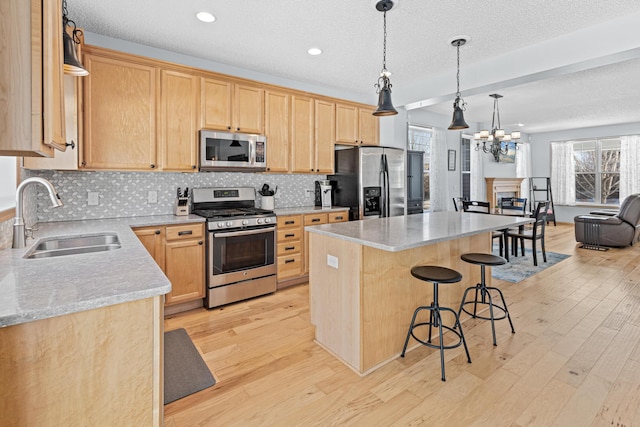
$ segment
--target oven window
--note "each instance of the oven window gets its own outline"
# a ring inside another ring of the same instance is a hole
[[[250,146],[250,141],[233,139],[235,140],[212,138],[206,138],[206,153],[205,151],[206,160],[215,161],[244,162],[249,162]]]
[[[274,264],[274,230],[263,233],[243,236],[225,237],[215,237],[213,240],[213,275],[221,274],[244,270]]]

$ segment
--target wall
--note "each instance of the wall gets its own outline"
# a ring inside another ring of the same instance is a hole
[[[550,143],[556,141],[562,141],[587,138],[616,136],[636,134],[640,134],[640,122],[608,126],[584,128],[543,133],[531,134],[530,136],[532,160],[532,176],[549,177],[551,172],[551,154]],[[577,215],[588,214],[589,211],[595,209],[590,206],[557,206],[556,211],[556,220],[560,222],[573,222],[573,218]]]
[[[276,208],[295,206],[313,206],[314,180],[325,179],[326,175],[296,175],[216,172],[206,173],[111,172],[32,171],[25,171],[27,176],[39,176],[49,180],[57,190],[64,206],[57,208],[51,208],[46,192],[38,193],[37,199],[36,218],[29,218],[30,222],[42,222],[125,217],[151,215],[172,214],[177,188],[245,186],[259,190],[264,183],[277,190],[275,202]],[[89,206],[87,203],[89,191],[99,193],[99,206]],[[157,193],[157,203],[149,203],[149,191]],[[260,206],[261,196],[257,195],[257,205]]]

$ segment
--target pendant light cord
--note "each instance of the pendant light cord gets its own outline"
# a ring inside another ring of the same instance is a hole
[[[386,15],[387,11],[385,6],[385,9],[383,13],[383,73],[387,71],[386,66],[386,44],[387,32]]]
[[[461,97],[460,88],[459,90],[460,84],[459,86],[460,78],[460,42],[458,42],[457,45],[457,87],[456,98],[460,98]]]

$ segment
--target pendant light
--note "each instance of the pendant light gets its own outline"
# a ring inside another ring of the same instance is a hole
[[[457,36],[449,43],[457,49],[457,73],[456,77],[457,81],[457,88],[456,97],[453,106],[454,108],[452,121],[448,129],[453,130],[467,129],[469,126],[464,119],[463,112],[466,108],[466,102],[461,98],[460,87],[460,46],[464,45],[470,39],[466,36]]]
[[[77,55],[76,44],[81,44],[78,35],[82,30],[78,30],[74,21],[69,19],[67,15],[67,5],[66,0],[63,0],[62,6],[63,36],[64,60],[64,73],[75,76],[87,76],[89,73],[83,66]],[[67,26],[72,27],[71,36],[66,30]]]
[[[381,0],[376,3],[376,9],[381,12],[383,12],[384,26],[383,51],[383,67],[378,82],[373,86],[376,88],[376,92],[379,96],[377,110],[372,114],[375,116],[388,116],[398,114],[391,101],[391,89],[392,85],[388,77],[392,74],[386,69],[386,38],[387,34],[386,27],[386,13],[393,7],[394,3],[392,0]]]

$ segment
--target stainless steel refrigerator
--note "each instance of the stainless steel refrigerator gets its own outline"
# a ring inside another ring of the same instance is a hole
[[[405,155],[404,150],[396,148],[371,146],[360,146],[343,149],[335,149],[335,174],[328,177],[333,187],[333,201],[334,205],[349,207],[349,220],[405,215]]]

